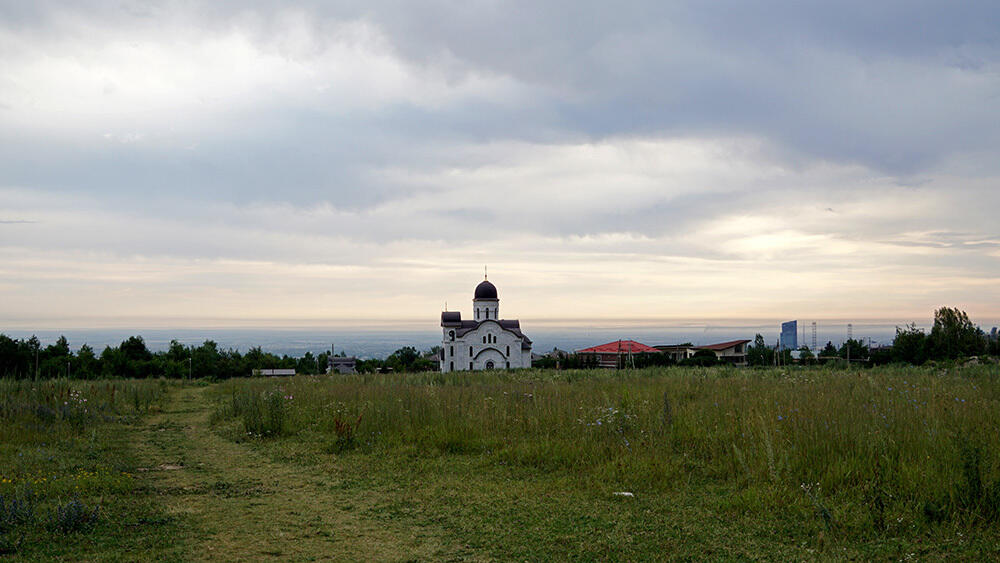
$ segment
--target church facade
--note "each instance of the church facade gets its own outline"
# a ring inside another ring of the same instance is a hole
[[[531,340],[521,332],[518,320],[507,320],[499,318],[499,301],[497,289],[491,282],[485,280],[476,287],[473,302],[473,320],[462,320],[460,312],[444,311],[441,315],[442,338],[441,373],[453,371],[527,368],[531,366]]]

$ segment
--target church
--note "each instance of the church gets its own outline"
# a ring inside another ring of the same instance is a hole
[[[485,278],[475,289],[473,302],[474,320],[462,320],[460,312],[444,311],[441,315],[442,335],[441,372],[468,370],[513,369],[531,367],[531,340],[521,332],[518,320],[502,320],[499,316],[499,301],[497,288]]]

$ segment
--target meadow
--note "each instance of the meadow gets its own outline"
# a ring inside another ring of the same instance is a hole
[[[35,520],[28,525],[6,516],[2,532],[7,551],[25,559],[86,553],[97,559],[125,559],[138,548],[145,558],[332,560],[771,560],[808,559],[980,560],[1000,558],[1000,366],[754,369],[669,367],[620,372],[535,370],[483,373],[355,375],[241,379],[211,384],[148,382],[53,383],[45,393],[27,383],[5,384],[0,415],[3,422],[4,499],[23,499],[29,487],[36,499]],[[108,406],[108,386],[118,389],[117,402],[79,421],[70,413],[52,418],[22,405],[43,404],[55,409],[75,393]],[[82,504],[80,525],[61,526],[59,514],[73,501]],[[42,538],[53,538],[55,548],[39,547]],[[37,484],[40,475],[60,485]],[[106,549],[120,540],[124,552]]]
[[[60,380],[36,381],[0,380],[0,557],[27,554],[43,560],[68,556],[72,560],[105,554],[117,557],[140,552],[164,538],[149,534],[148,525],[163,521],[156,505],[136,494],[139,488],[135,460],[130,454],[128,429],[135,426],[149,411],[158,409],[169,385],[164,381],[115,381],[85,382]]]

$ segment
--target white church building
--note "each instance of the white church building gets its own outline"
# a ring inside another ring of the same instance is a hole
[[[521,332],[518,320],[502,320],[499,316],[499,301],[497,289],[491,282],[485,280],[476,287],[473,302],[474,320],[462,320],[460,312],[444,311],[441,315],[442,339],[441,373],[453,371],[526,368],[531,366],[531,340]]]

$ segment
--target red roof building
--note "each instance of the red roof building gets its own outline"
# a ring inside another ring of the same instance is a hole
[[[661,353],[660,350],[632,340],[619,340],[596,346],[575,351],[577,355],[592,356],[596,358],[599,367],[608,368],[616,368],[627,365],[627,359],[634,355],[644,353]]]

